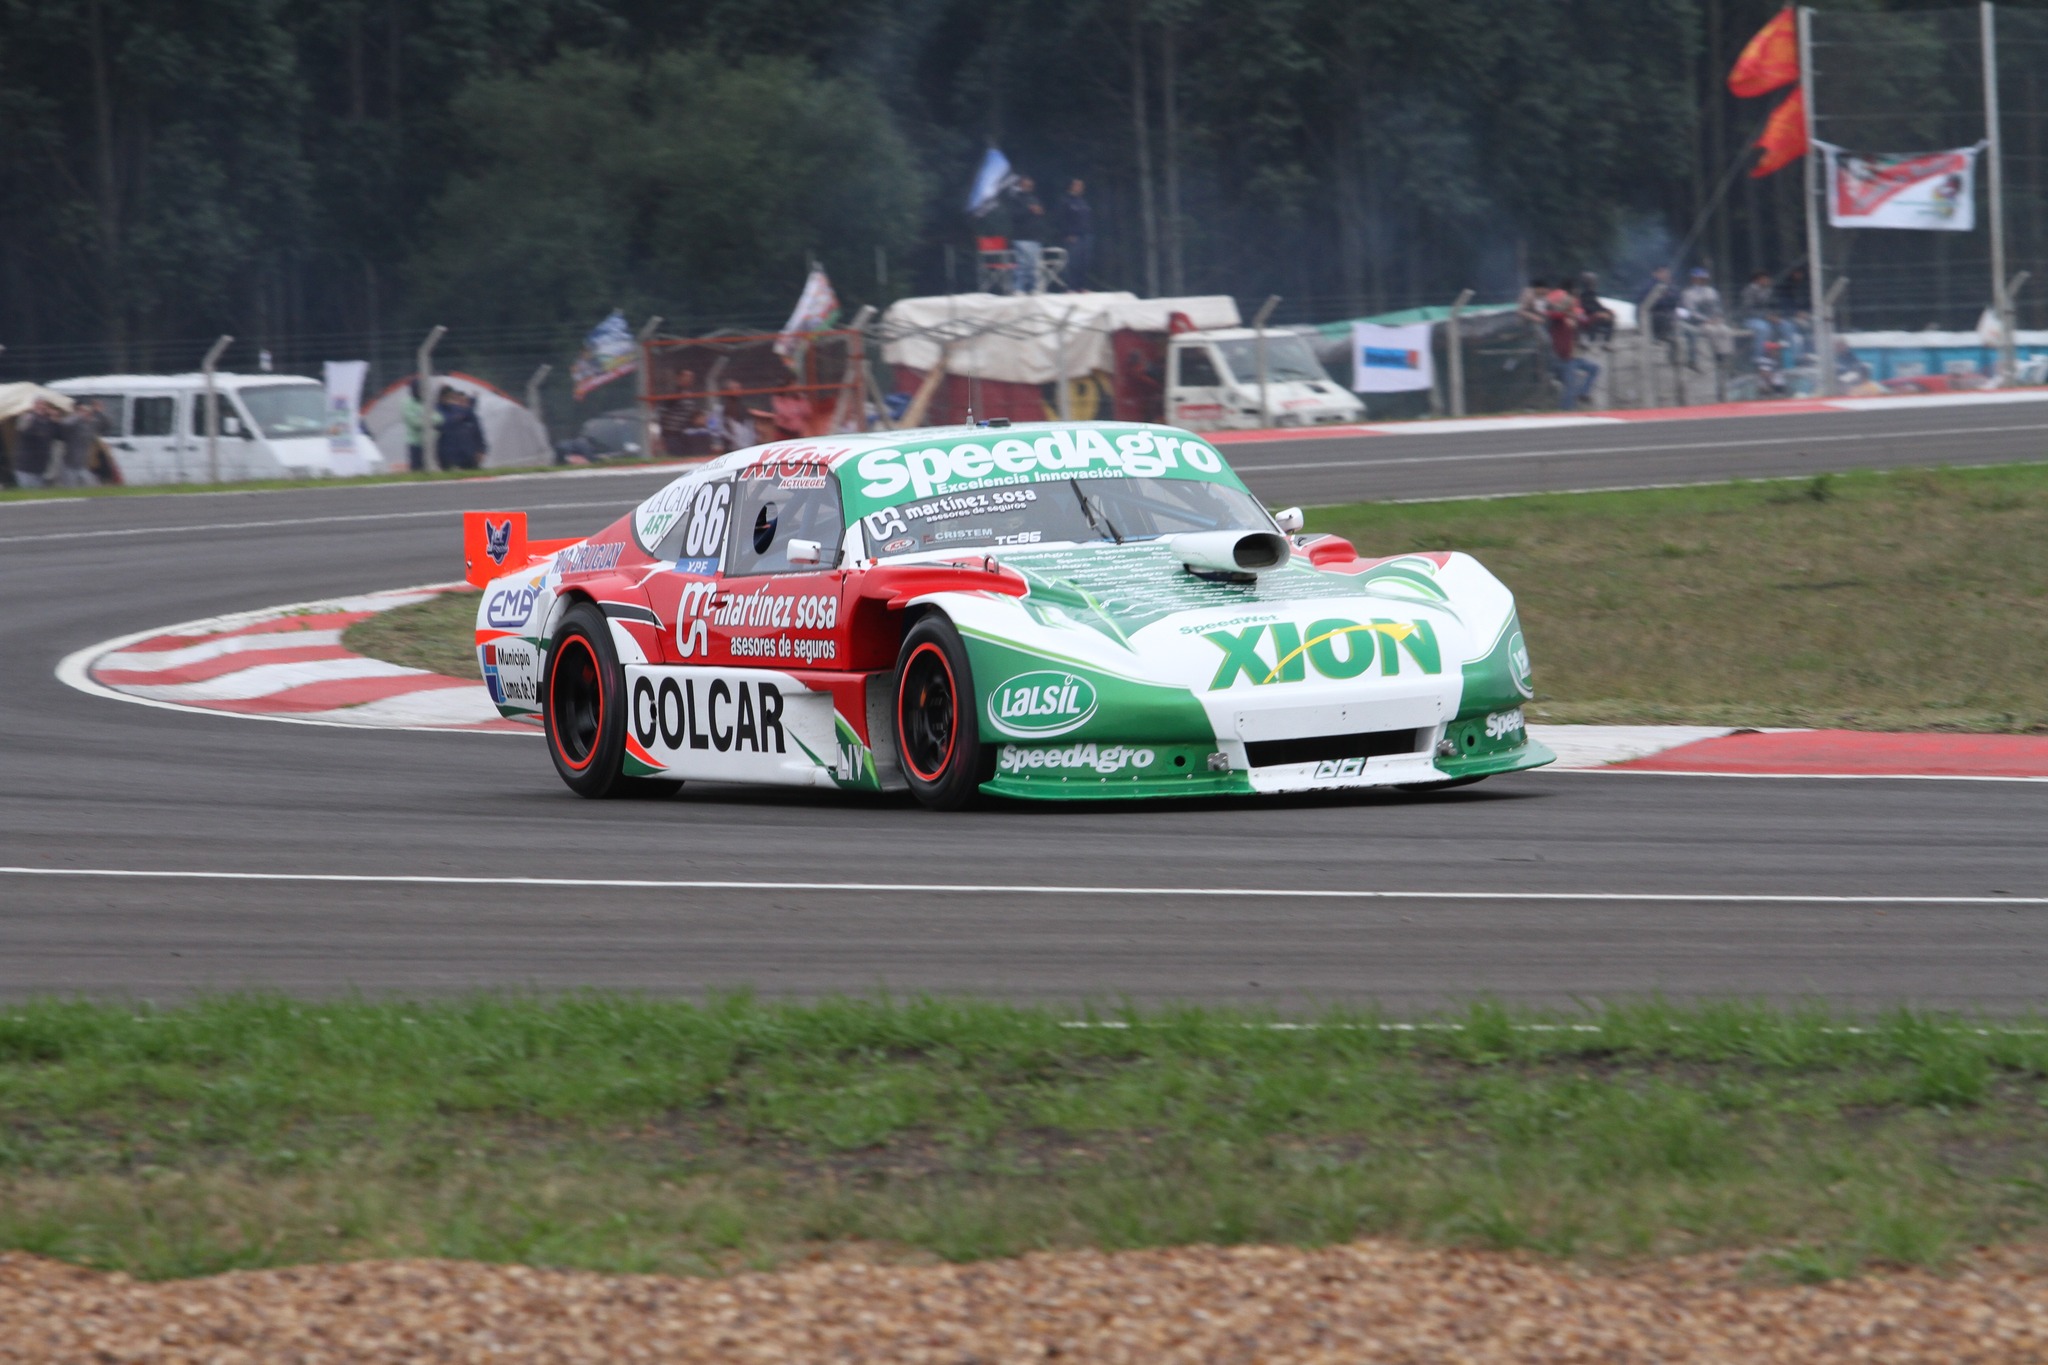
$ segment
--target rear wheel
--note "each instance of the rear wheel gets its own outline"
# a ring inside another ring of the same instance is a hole
[[[577,794],[591,798],[672,795],[682,783],[664,779],[629,778],[623,775],[626,713],[623,675],[604,615],[593,604],[580,603],[569,610],[551,641],[544,685],[544,721],[551,757],[562,780]]]
[[[955,627],[942,615],[927,614],[908,630],[899,655],[897,696],[894,711],[899,760],[914,796],[928,808],[955,811],[969,805],[992,770],[992,754],[980,742],[976,698],[965,648]]]

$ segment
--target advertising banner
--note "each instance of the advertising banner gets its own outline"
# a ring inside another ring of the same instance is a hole
[[[1353,390],[1362,393],[1404,392],[1430,389],[1433,385],[1433,360],[1430,347],[1431,324],[1427,322],[1390,326],[1359,322],[1353,324]]]
[[[1974,229],[1974,174],[1980,146],[1928,153],[1876,154],[1850,153],[1838,147],[1826,146],[1829,225],[1839,228],[1878,228],[1965,231]]]
[[[325,361],[324,372],[326,395],[326,433],[330,450],[330,467],[337,478],[361,476],[370,473],[368,438],[362,434],[360,423],[361,395],[368,368],[366,361]]]

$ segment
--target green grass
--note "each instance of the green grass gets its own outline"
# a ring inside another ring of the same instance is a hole
[[[1814,480],[1410,504],[1356,504],[1313,511],[1309,529],[1346,535],[1367,555],[1454,547],[1476,554],[1514,590],[1535,665],[1537,720],[1584,723],[1679,723],[2012,731],[2048,730],[2048,463],[1979,469],[1818,476]],[[403,663],[473,677],[473,599],[457,598],[395,610],[350,632],[350,647]]]
[[[774,1265],[836,1243],[870,1243],[888,1255],[973,1259],[1041,1248],[1253,1241],[1317,1243],[1375,1234],[1612,1262],[1729,1246],[1755,1250],[1763,1273],[1812,1280],[1883,1262],[1939,1266],[1958,1248],[2035,1233],[2048,1212],[2048,1029],[1979,1031],[1960,1021],[1902,1011],[1852,1028],[1833,1016],[1735,1005],[1683,1010],[1648,1003],[1551,1020],[1483,1005],[1419,1029],[1389,1028],[1370,1016],[1333,1016],[1314,1028],[1271,1029],[1258,1017],[1204,1010],[1114,1015],[1081,1029],[1048,1012],[963,1002],[683,1003],[591,994],[557,999],[484,998],[434,1005],[225,997],[170,1010],[39,1002],[0,1014],[0,1245],[156,1277],[347,1256],[434,1255],[685,1274]]]
[[[342,639],[347,648],[368,656],[473,681],[480,677],[474,636],[479,597],[469,590],[439,594],[431,599],[379,613],[348,628]]]
[[[1402,505],[1354,505],[1311,513],[1310,529],[1337,531],[1371,555],[1426,548],[1468,549],[1513,588],[1536,669],[1535,719],[1564,722],[1827,726],[1877,729],[2048,730],[2048,463],[1979,469],[1824,475],[1811,480]]]

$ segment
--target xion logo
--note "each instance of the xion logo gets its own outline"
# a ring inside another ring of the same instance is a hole
[[[498,523],[493,523],[487,518],[485,524],[488,555],[495,564],[503,565],[509,553],[512,522],[510,518]]]
[[[644,676],[634,683],[631,712],[634,735],[644,748],[687,749],[781,754],[786,752],[783,722],[785,699],[776,684],[713,678],[701,693],[694,679],[663,678],[658,685]]]
[[[1330,617],[1310,624],[1306,636],[1292,622],[1256,625],[1240,631],[1212,631],[1203,636],[1225,654],[1208,690],[1224,690],[1245,677],[1255,686],[1305,680],[1309,665],[1324,677],[1341,681],[1365,674],[1377,657],[1382,677],[1400,673],[1403,652],[1427,675],[1442,672],[1441,651],[1432,627],[1425,621],[1406,623],[1379,620],[1364,624]],[[1263,654],[1259,648],[1270,632],[1270,651]]]
[[[1066,672],[1038,671],[1014,676],[990,691],[986,710],[991,723],[1004,733],[1028,737],[1058,735],[1077,729],[1092,717],[1098,706],[1096,688],[1086,679]]]

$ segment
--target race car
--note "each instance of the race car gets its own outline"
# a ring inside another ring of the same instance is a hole
[[[1525,728],[1522,703],[1533,696],[1529,656],[1510,591],[1470,556],[1445,551],[1365,558],[1337,535],[1303,535],[1300,509],[1269,514],[1209,442],[1185,430],[1137,423],[985,424],[792,440],[738,451],[694,467],[597,534],[575,542],[530,542],[519,512],[466,513],[468,577],[482,588],[474,636],[484,681],[502,715],[539,719],[556,772],[584,797],[667,793],[685,779],[911,793],[928,808],[957,809],[984,795],[1062,800],[1445,787],[1553,761]]]

